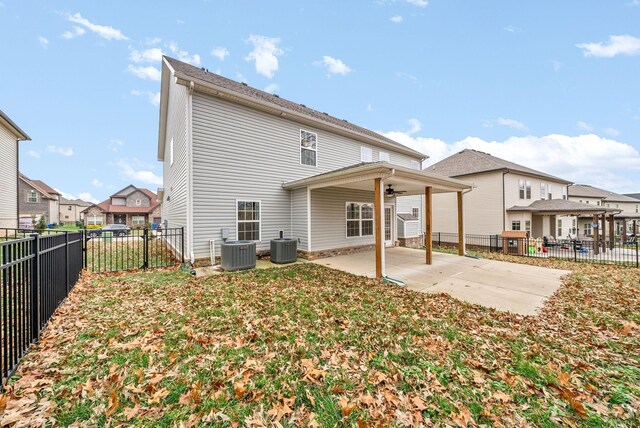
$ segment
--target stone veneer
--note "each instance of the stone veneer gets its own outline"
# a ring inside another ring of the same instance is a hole
[[[424,246],[424,242],[422,237],[418,236],[419,237],[402,238],[398,238],[399,244],[399,245],[403,247],[414,248],[421,248]]]

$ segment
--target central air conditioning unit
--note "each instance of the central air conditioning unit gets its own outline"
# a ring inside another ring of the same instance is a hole
[[[228,241],[221,244],[221,266],[223,269],[228,271],[243,270],[255,268],[256,264],[256,243],[251,241]]]

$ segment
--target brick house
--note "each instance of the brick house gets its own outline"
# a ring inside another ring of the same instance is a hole
[[[20,227],[24,227],[28,228],[33,226],[33,222],[37,222],[43,216],[47,224],[57,224],[59,221],[59,201],[61,197],[60,193],[45,183],[40,180],[33,180],[20,173],[18,184],[19,201],[18,206],[20,222]]]
[[[81,211],[84,216],[84,222],[85,226],[94,225],[117,224],[125,224],[131,227],[141,227],[149,223],[161,224],[161,204],[158,202],[156,194],[150,190],[129,185],[98,204],[93,204]]]

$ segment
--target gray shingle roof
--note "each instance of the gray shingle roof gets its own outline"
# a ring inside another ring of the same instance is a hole
[[[470,149],[466,149],[460,152],[442,160],[429,167],[425,168],[425,170],[451,177],[457,177],[480,173],[508,170],[549,179],[570,184],[570,181],[557,177],[499,158],[486,153]]]
[[[569,196],[578,196],[594,198],[602,198],[606,201],[613,202],[630,202],[637,203],[637,199],[629,196],[616,193],[588,185],[578,184],[570,185],[568,191]]]
[[[640,200],[640,193],[628,193],[630,194],[626,194],[624,195],[635,199],[636,199]]]
[[[166,61],[169,63],[176,73],[194,78],[247,97],[271,104],[275,107],[288,110],[331,125],[340,127],[346,130],[357,133],[400,147],[404,150],[414,151],[416,157],[427,158],[425,154],[416,151],[395,141],[363,127],[356,125],[345,120],[334,117],[324,112],[318,111],[301,104],[281,98],[277,95],[271,94],[251,87],[244,83],[237,82],[222,76],[169,57],[165,56]]]
[[[411,214],[397,214],[398,217],[404,221],[415,221],[419,220],[417,217]]]
[[[549,200],[538,200],[533,202],[527,206],[514,206],[506,210],[509,212],[523,212],[546,213],[572,213],[576,214],[583,213],[590,213],[617,212],[621,210],[611,208],[607,208],[600,206],[596,206],[577,202],[561,199],[553,199]]]

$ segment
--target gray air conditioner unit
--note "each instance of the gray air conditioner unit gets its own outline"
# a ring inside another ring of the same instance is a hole
[[[297,240],[289,238],[278,238],[270,241],[270,256],[271,262],[280,264],[296,262],[297,258]]]
[[[221,244],[221,265],[223,269],[229,271],[251,269],[256,267],[256,243],[249,241],[228,241]]]

